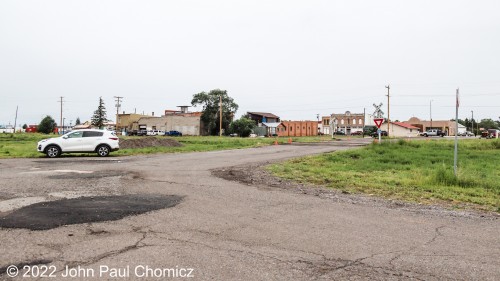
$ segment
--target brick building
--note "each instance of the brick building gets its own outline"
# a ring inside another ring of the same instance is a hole
[[[365,125],[365,113],[351,113],[349,110],[344,113],[340,114],[333,113],[329,116],[323,116],[322,119],[323,134],[331,134],[331,126],[334,132],[341,131],[348,135],[352,133],[360,131],[362,132]]]
[[[277,128],[277,135],[280,136],[317,136],[318,134],[318,121],[282,121],[280,125]]]

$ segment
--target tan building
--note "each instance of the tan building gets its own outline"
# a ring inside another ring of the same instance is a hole
[[[117,128],[116,130],[117,132],[121,132],[123,130],[130,132],[137,131],[139,128],[137,122],[140,118],[151,117],[150,115],[136,114],[135,113],[127,114],[123,113],[125,114],[118,114]]]
[[[444,120],[434,120],[430,121],[422,120],[416,117],[412,117],[408,121],[402,122],[409,124],[418,128],[422,132],[424,132],[431,129],[437,129],[441,130],[447,134],[445,135],[455,135],[456,122],[454,121]],[[459,130],[463,126],[459,124]]]
[[[150,130],[171,131],[173,130],[181,132],[184,135],[188,135],[197,136],[202,135],[202,130],[203,128],[201,120],[201,114],[171,114],[160,117],[145,117],[141,118],[137,121],[137,125],[140,130]]]
[[[348,135],[358,131],[362,132],[365,125],[365,113],[352,113],[349,111],[344,112],[346,113],[338,114],[334,113],[329,116],[322,116],[322,122],[323,134],[331,134],[332,132],[330,131],[333,126],[333,132],[341,131]]]

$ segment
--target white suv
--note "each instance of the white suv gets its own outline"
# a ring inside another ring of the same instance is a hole
[[[86,129],[84,130],[75,130],[60,137],[47,139],[39,141],[37,146],[38,152],[45,153],[48,157],[53,158],[60,156],[63,153],[76,153],[95,152],[102,157],[108,156],[111,151],[117,151],[119,148],[119,139],[114,132],[110,131],[93,129]]]

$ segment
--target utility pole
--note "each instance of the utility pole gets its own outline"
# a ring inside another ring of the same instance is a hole
[[[457,171],[458,151],[458,118],[459,98],[459,90],[457,87],[456,94],[456,109],[455,128],[455,135],[454,154],[454,174],[456,178],[457,176]]]
[[[118,131],[118,118],[119,112],[121,105],[121,99],[123,99],[123,97],[118,96],[114,96],[116,103],[115,105],[117,109],[116,118],[115,127],[115,131]]]
[[[220,127],[219,136],[222,136],[222,96],[220,96],[220,104],[219,102],[220,108],[220,125],[219,123]]]
[[[387,88],[387,96],[388,100],[387,105],[388,116],[387,121],[387,132],[389,136],[391,136],[390,129],[390,98],[390,85],[388,85],[384,87]]]
[[[13,133],[17,132],[16,131],[17,120],[18,114],[18,106],[16,106],[16,112],[14,125],[14,129]]]
[[[471,126],[471,130],[475,137],[476,135],[476,133],[474,131],[474,123],[473,110],[471,110],[472,116],[472,118],[471,123],[472,121]]]
[[[60,120],[59,127],[61,127],[63,122],[63,102],[64,104],[63,98],[65,97],[61,96],[60,99],[60,101],[58,101],[60,104]],[[58,129],[58,134],[60,134],[60,132]]]
[[[430,103],[430,129],[432,129],[432,101],[433,101],[431,98]]]

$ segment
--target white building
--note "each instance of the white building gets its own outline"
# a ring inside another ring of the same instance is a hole
[[[400,122],[390,122],[389,129],[389,137],[418,137],[420,132],[418,127],[413,126],[409,124]],[[387,122],[386,122],[381,125],[381,130],[387,130]]]

